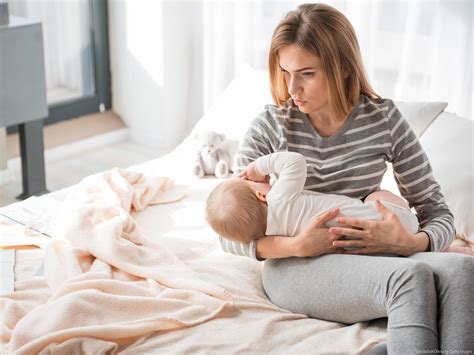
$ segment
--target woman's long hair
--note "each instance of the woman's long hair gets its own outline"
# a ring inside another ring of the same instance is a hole
[[[329,100],[329,106],[332,114],[337,120],[344,119],[349,114],[352,107],[358,103],[360,95],[363,94],[374,99],[380,98],[371,87],[368,81],[362,61],[361,53],[355,32],[350,22],[341,12],[330,6],[323,4],[302,4],[295,10],[288,13],[278,25],[273,34],[269,54],[269,68],[271,91],[275,105],[282,106],[290,97],[285,79],[279,65],[279,50],[284,47],[293,44],[320,58],[328,82]],[[344,78],[345,72],[348,77]]]

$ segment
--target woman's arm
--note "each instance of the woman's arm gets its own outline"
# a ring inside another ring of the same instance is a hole
[[[341,237],[331,233],[325,225],[326,222],[336,217],[339,212],[338,208],[325,212],[315,217],[313,221],[298,235],[294,237],[274,236],[268,236],[257,240],[256,249],[256,255],[258,260],[292,257],[306,257],[315,256],[332,253],[343,253],[342,249],[333,245],[333,242]]]
[[[455,233],[453,216],[446,204],[439,185],[434,179],[429,161],[418,140],[408,123],[401,115],[392,101],[388,107],[387,128],[391,138],[391,149],[389,155],[389,159],[393,166],[395,179],[403,197],[408,200],[410,206],[415,208],[420,226],[420,230],[415,234],[409,234],[394,215],[379,203],[375,204],[383,217],[383,221],[365,221],[360,219],[344,218],[336,218],[337,222],[350,226],[350,228],[332,227],[331,232],[361,239],[359,240],[333,242],[338,247],[361,247],[362,249],[346,252],[354,254],[393,253],[401,255],[409,255],[422,251],[443,251],[452,241]]]
[[[290,238],[283,236],[267,236],[256,241],[256,256],[258,260],[272,259],[285,258],[290,257],[297,256],[297,246],[295,242],[295,238]]]
[[[427,233],[422,231],[422,232],[417,233],[413,236],[415,237],[413,241],[413,247],[411,251],[414,253],[419,252],[423,252],[431,250],[430,245],[430,239]],[[408,250],[409,254],[410,250]]]
[[[430,162],[417,138],[408,123],[394,106],[394,112],[389,122],[392,138],[392,162],[395,179],[402,195],[416,211],[420,225],[420,232],[424,232],[429,237],[430,251],[442,251],[452,242],[455,232],[453,215],[446,204],[439,185],[433,176]]]

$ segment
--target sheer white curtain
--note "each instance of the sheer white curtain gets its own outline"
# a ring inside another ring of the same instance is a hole
[[[90,56],[89,7],[88,0],[8,0],[11,15],[22,16],[42,21],[45,58],[46,84],[48,91],[48,100],[58,94],[49,94],[55,90],[69,91],[77,96],[92,93],[94,89],[92,77],[92,64]]]
[[[324,1],[343,12],[355,27],[362,51],[364,63],[372,85],[380,95],[396,100],[415,101],[448,101],[448,111],[473,119],[472,65],[473,61],[472,50],[473,3],[469,0],[450,1],[430,0],[426,1]],[[236,1],[203,2],[204,41],[203,100],[205,110],[217,98],[243,63],[262,69],[266,67],[267,52],[272,32],[284,13],[294,8],[303,1]]]

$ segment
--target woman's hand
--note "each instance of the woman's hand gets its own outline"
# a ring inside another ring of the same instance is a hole
[[[240,178],[242,178],[253,181],[258,182],[266,182],[269,180],[269,176],[263,175],[260,174],[257,169],[254,161],[247,166],[245,170],[242,171],[239,175]]]
[[[334,234],[341,236],[346,236],[360,240],[338,240],[333,242],[334,247],[344,248],[347,247],[356,247],[361,249],[349,250],[345,250],[344,254],[362,254],[389,253],[407,256],[411,255],[419,251],[425,251],[429,244],[428,236],[423,232],[418,235],[414,235],[408,232],[399,221],[398,217],[385,207],[377,200],[375,206],[382,215],[383,221],[369,221],[361,219],[349,218],[344,217],[336,218],[336,221],[349,226],[349,228],[339,227],[332,227],[328,230]]]
[[[336,217],[339,212],[338,208],[324,212],[319,215],[299,234],[293,238],[295,243],[296,243],[295,256],[302,257],[308,257],[334,253],[342,253],[343,249],[333,244],[336,240],[340,238],[340,235],[332,233],[329,230],[325,225],[326,222]]]

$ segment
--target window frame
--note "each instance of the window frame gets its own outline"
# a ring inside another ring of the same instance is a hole
[[[93,64],[93,71],[95,87],[95,93],[91,96],[87,96],[48,105],[49,111],[49,115],[44,121],[45,125],[97,112],[101,112],[101,104],[103,104],[103,110],[107,110],[111,108],[111,79],[109,57],[108,18],[108,9],[106,0],[88,0],[91,21],[90,26],[91,45]]]
[[[90,95],[54,103],[48,104],[49,115],[43,118],[44,125],[47,125],[86,115],[105,111],[111,109],[111,78],[109,56],[108,17],[108,9],[107,0],[88,0],[90,21],[90,39],[92,56],[93,76],[95,87],[94,94]],[[17,133],[18,129],[17,125],[7,127],[7,134]]]

